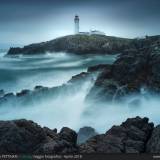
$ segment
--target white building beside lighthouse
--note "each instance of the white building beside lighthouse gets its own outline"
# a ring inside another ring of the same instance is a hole
[[[75,34],[79,34],[79,16],[77,14],[74,19],[75,30]]]
[[[75,15],[74,22],[74,32],[75,34],[88,35],[105,35],[105,33],[101,31],[95,30],[91,30],[88,32],[80,32],[79,29],[79,25],[80,19],[78,15]]]

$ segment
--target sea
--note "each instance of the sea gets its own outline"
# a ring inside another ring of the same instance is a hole
[[[26,105],[22,103],[16,105],[16,102],[12,102],[6,105],[2,105],[0,102],[0,120],[4,120],[25,119],[32,120],[42,126],[46,126],[52,129],[57,128],[59,131],[63,126],[69,127],[77,131],[82,127],[86,126],[90,126],[96,129],[98,133],[103,133],[112,126],[120,124],[123,121],[130,117],[140,116],[143,117],[149,117],[151,121],[155,122],[155,124],[159,123],[158,117],[160,113],[159,106],[159,100],[151,96],[149,99],[142,99],[140,106],[131,107],[124,103],[114,104],[107,103],[105,104],[89,104],[91,105],[85,103],[85,98],[91,88],[94,84],[93,80],[92,82],[84,82],[80,89],[76,93],[71,90],[69,95],[63,94],[57,98],[47,99],[44,97],[47,96],[42,94],[39,98],[40,99],[30,100],[30,103]],[[5,93],[13,93],[15,94],[20,91],[26,89],[33,90],[35,86],[53,87],[60,86],[67,83],[73,76],[78,74],[82,72],[86,72],[88,67],[100,64],[112,64],[117,58],[117,54],[109,55],[99,55],[98,53],[93,55],[87,55],[79,56],[74,54],[70,54],[62,52],[58,53],[48,53],[41,55],[30,55],[6,56],[8,50],[0,50],[0,90],[3,89]]]

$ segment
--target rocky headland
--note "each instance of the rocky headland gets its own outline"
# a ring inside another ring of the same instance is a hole
[[[25,54],[43,54],[48,52],[52,53],[53,52],[62,52],[78,54],[82,55],[83,54],[102,54],[107,53],[109,54],[118,53],[125,49],[129,48],[131,40],[122,38],[113,37],[98,35],[68,35],[70,36],[66,36],[55,39],[50,41],[35,44],[27,45],[29,46],[24,46],[24,48],[10,48],[9,52],[8,50],[8,55]]]
[[[49,53],[62,52],[71,53],[79,55],[90,54],[113,54],[122,53],[126,51],[127,50],[138,50],[141,48],[145,48],[154,45],[158,42],[159,42],[160,36],[147,36],[144,38],[139,38],[131,39],[115,37],[108,36],[102,35],[68,35],[70,36],[66,36],[55,39],[50,41],[39,43],[29,45],[25,46],[22,48],[10,48],[7,55],[16,55],[21,54],[28,55],[43,54],[49,52]]]

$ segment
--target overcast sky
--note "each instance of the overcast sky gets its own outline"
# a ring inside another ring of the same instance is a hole
[[[73,20],[76,13],[80,16],[80,31],[87,31],[91,29],[96,29],[104,32],[108,35],[118,36],[123,37],[140,37],[146,35],[153,35],[160,34],[160,0],[0,0],[0,45],[6,45],[21,44],[23,45],[31,43],[44,41],[52,39],[56,37],[74,33],[74,25]]]

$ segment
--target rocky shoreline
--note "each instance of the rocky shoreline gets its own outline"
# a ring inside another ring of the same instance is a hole
[[[62,86],[51,87],[39,86],[35,86],[33,90],[26,89],[19,91],[21,92],[13,93],[5,93],[5,91],[4,90],[0,90],[0,106],[9,106],[13,107],[18,106],[30,105],[30,101],[39,101],[39,103],[44,95],[45,97],[45,101],[47,101],[47,99],[52,99],[60,96],[63,97],[63,95],[72,95],[77,92],[82,88],[85,83],[89,82],[94,83],[95,80],[97,76],[97,74],[99,70],[95,69],[94,71],[88,72],[83,72],[79,74],[74,76],[66,83],[61,85]]]
[[[148,118],[135,117],[128,119],[119,126],[114,126],[104,134],[99,134],[93,129],[89,128],[85,128],[85,134],[82,129],[79,134],[69,128],[65,127],[64,126],[58,134],[56,129],[50,129],[46,127],[43,128],[37,124],[31,121],[25,120],[0,121],[0,153],[36,153],[46,153],[44,154],[59,153],[160,153],[160,125],[154,127],[154,124],[149,122]],[[54,93],[58,94],[62,91],[69,93],[71,88],[75,88],[73,91],[77,92],[85,80],[87,80],[95,82],[93,86],[86,97],[86,101],[101,102],[118,102],[125,101],[125,98],[133,95],[144,96],[148,93],[155,95],[160,96],[160,36],[154,36],[152,37],[146,37],[145,39],[127,40],[127,46],[123,44],[119,45],[116,49],[114,42],[114,47],[109,45],[110,50],[106,49],[106,53],[111,53],[108,51],[123,52],[113,64],[99,65],[88,68],[88,72],[83,72],[78,75],[72,77],[72,79],[62,86],[49,88],[41,86],[36,86],[33,91],[27,90],[23,90],[16,94],[11,93],[5,94],[3,90],[0,91],[0,104],[9,102],[10,100],[17,99],[15,100],[21,99],[27,103],[27,98],[30,97],[38,99],[42,92],[52,97]],[[57,51],[74,52],[80,54],[89,53],[93,49],[97,52],[101,52],[95,48],[89,49],[83,46],[79,46],[75,49],[75,45],[69,40],[64,48],[63,38],[49,42],[27,46],[22,49],[11,49],[8,53],[9,55],[39,53],[49,51]],[[132,104],[135,106],[141,99],[135,99]],[[94,77],[95,73],[100,73],[96,79]],[[81,36],[84,43],[88,43]],[[51,47],[51,46],[57,45],[56,49]],[[68,38],[73,38],[75,43],[79,43],[72,37]],[[97,42],[97,39],[93,43],[102,44]],[[77,141],[77,136],[82,140]],[[98,46],[99,50],[103,47]],[[67,36],[64,38],[68,40]],[[81,133],[83,136],[79,137]],[[70,47],[73,46],[72,50]],[[67,48],[69,43],[69,48]],[[47,46],[50,48],[45,48]]]
[[[5,92],[2,88],[0,91],[0,105],[2,105],[2,104],[7,106],[7,104],[15,104],[10,102],[16,101],[18,105],[18,102],[21,103],[21,101],[25,101],[26,105],[29,101],[27,100],[32,99],[38,99],[43,93],[43,95],[47,95],[49,96],[45,98],[47,98],[59,96],[61,93],[69,95],[72,94],[76,93],[84,84],[85,82],[89,81],[92,83],[94,83],[97,78],[98,74],[105,70],[107,67],[108,69],[108,64],[102,64],[98,65],[89,67],[87,71],[86,72],[82,72],[79,74],[71,77],[71,79],[67,82],[66,83],[59,86],[54,87],[36,86],[32,89],[34,90],[24,89],[19,92],[15,93],[9,92],[11,93],[5,93]]]
[[[119,126],[114,126],[104,134],[99,134],[91,136],[90,138],[83,143],[79,145],[77,142],[77,137],[82,136],[80,131],[77,133],[73,130],[69,128],[65,127],[62,128],[58,134],[56,129],[50,129],[46,127],[42,127],[32,121],[26,120],[25,119],[8,121],[0,121],[0,154],[8,154],[12,153],[13,154],[17,153],[22,154],[46,154],[81,153],[160,153],[160,125],[154,127],[154,124],[149,122],[148,118],[135,117],[128,119]],[[89,132],[83,132],[83,133],[83,137],[85,133],[87,137]]]

